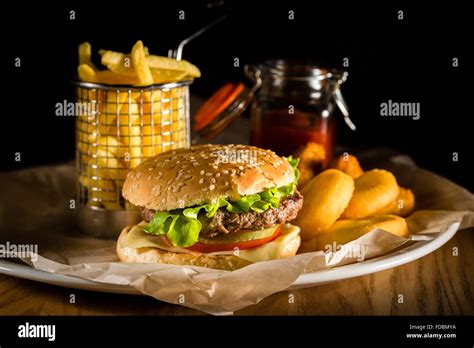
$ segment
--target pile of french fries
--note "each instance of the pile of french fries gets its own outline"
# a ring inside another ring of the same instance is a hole
[[[80,196],[88,205],[111,209],[129,208],[121,197],[121,187],[129,170],[137,165],[144,159],[164,151],[187,146],[189,132],[186,117],[187,86],[178,86],[170,88],[128,88],[124,86],[115,88],[77,87],[77,102],[90,106],[76,121],[76,137],[79,165]],[[134,46],[130,54],[104,50],[100,50],[101,62],[107,69],[100,70],[91,62],[91,47],[87,42],[79,45],[79,59],[78,74],[81,81],[112,85],[146,86],[154,84],[168,83],[192,79],[200,76],[199,68],[188,62],[148,54],[148,50],[140,40]]]
[[[148,85],[166,83],[197,78],[201,76],[199,69],[194,65],[184,60],[177,61],[171,58],[153,55],[150,55],[147,48],[143,45],[142,41],[138,41],[133,47],[131,53],[129,54],[107,50],[98,50],[101,57],[101,64],[107,68],[103,70],[99,70],[91,61],[91,46],[88,42],[82,43],[79,47],[79,60],[78,73],[79,77],[82,81],[115,85],[123,85],[144,86]]]

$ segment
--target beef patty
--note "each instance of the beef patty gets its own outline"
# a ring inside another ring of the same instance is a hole
[[[204,213],[200,213],[198,218],[201,222],[203,227],[201,231],[202,236],[212,237],[222,233],[229,233],[236,232],[242,229],[253,229],[257,230],[283,223],[290,221],[296,218],[298,212],[301,208],[303,203],[303,196],[296,190],[293,194],[289,195],[281,200],[278,208],[271,208],[263,212],[256,212],[252,211],[240,213],[235,213],[229,212],[224,208],[218,209],[212,218],[207,218]],[[142,208],[142,218],[146,221],[150,221],[153,217],[156,211],[147,208]]]

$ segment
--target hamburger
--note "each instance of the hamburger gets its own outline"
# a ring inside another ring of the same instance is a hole
[[[122,262],[161,263],[207,267],[228,270],[234,270],[259,261],[283,258],[295,255],[300,245],[299,228],[288,223],[295,218],[303,203],[303,198],[296,188],[298,178],[297,159],[280,157],[271,151],[245,145],[203,145],[161,153],[146,160],[129,172],[123,186],[122,194],[130,203],[140,208],[143,221],[136,225],[125,227],[118,238],[117,253]]]

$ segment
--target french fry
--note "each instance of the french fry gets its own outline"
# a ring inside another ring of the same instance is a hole
[[[187,71],[173,70],[158,69],[154,68],[155,69],[151,69],[151,72],[153,77],[153,81],[155,84],[166,83],[170,82],[179,81],[183,79],[187,76]]]
[[[129,160],[130,166],[130,168],[134,168],[135,167],[142,161],[142,148],[139,146],[133,146],[131,149],[130,158],[130,162]]]
[[[132,73],[119,73],[107,70],[97,71],[97,78],[100,82],[105,84],[120,85],[135,85],[140,83],[139,77]]]
[[[86,158],[85,164],[86,163],[99,166],[96,168],[92,168],[92,174],[102,179],[123,180],[125,179],[127,172],[127,168],[111,153],[98,146],[96,152],[90,156]]]
[[[147,146],[148,145],[143,146],[142,153],[143,151],[143,156],[148,157],[150,157],[160,153],[163,152],[162,149],[162,141],[160,140],[156,145],[152,146],[153,145]],[[155,138],[161,138],[161,136],[155,136]]]
[[[143,99],[145,103],[148,102],[156,102],[161,101],[162,97],[162,91],[160,90],[150,90],[152,91],[147,91],[143,92]]]
[[[138,78],[138,83],[133,83],[140,85],[149,85],[153,84],[153,78],[152,74],[148,65],[147,58],[144,50],[142,41],[139,40],[134,46],[131,53],[131,58],[132,66]]]
[[[80,43],[78,51],[79,55],[79,65],[85,64],[90,66],[93,70],[97,71],[98,70],[92,62],[91,59],[91,45],[87,42],[85,42],[81,44]]]
[[[130,57],[124,54],[124,53],[107,50],[100,50],[99,52],[101,55],[101,64],[107,67],[110,71],[122,73],[128,71],[133,72],[133,71],[128,64],[131,64]]]
[[[122,161],[125,156],[126,151],[127,153],[127,147],[120,142],[117,138],[118,137],[108,136],[100,136],[98,139],[98,143],[99,149],[104,150],[102,151],[107,151],[118,159]]]
[[[88,206],[89,205],[94,205],[98,203],[105,207],[106,209],[113,210],[118,210],[122,208],[118,202],[117,196],[117,192],[115,191],[99,191],[93,190],[89,192],[89,197],[92,199],[88,202]],[[91,203],[89,204],[89,202],[93,202]]]
[[[202,76],[199,70],[196,66],[185,60],[178,61],[172,58],[165,57],[153,55],[149,55],[147,58],[148,64],[150,68],[157,69],[169,70],[186,71],[187,75],[193,78],[196,78]]]
[[[152,116],[153,118],[153,125],[159,125],[162,121],[162,105],[161,100],[162,94],[160,90],[156,90],[154,91],[150,91],[144,92],[142,96],[143,118],[143,124],[152,124]]]
[[[115,118],[121,111],[122,106],[126,103],[127,97],[127,93],[114,93],[110,91],[99,101],[99,111],[100,109],[99,122],[102,124],[109,124],[115,123]]]
[[[99,82],[99,80],[96,73],[92,67],[90,65],[86,64],[80,64],[78,68],[78,73],[79,77],[82,81],[95,83]]]
[[[104,189],[110,191],[112,191],[116,189],[116,187],[113,181],[107,180],[99,180],[90,178],[84,175],[79,176],[79,181],[81,184],[89,189],[95,188]]]
[[[122,125],[140,125],[140,124],[145,121],[141,121],[139,105],[133,100],[128,103],[126,102],[122,107],[120,111],[119,120],[119,124]]]

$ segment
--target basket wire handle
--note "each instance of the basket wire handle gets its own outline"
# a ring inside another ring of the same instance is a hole
[[[168,57],[173,58],[174,58],[179,61],[182,59],[182,54],[184,46],[188,43],[208,30],[226,18],[226,16],[224,15],[199,30],[190,36],[185,39],[181,41],[177,49],[175,50],[170,49],[168,52]]]

